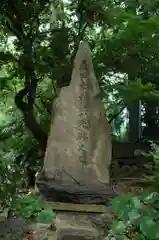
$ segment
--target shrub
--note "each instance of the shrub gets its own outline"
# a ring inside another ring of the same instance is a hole
[[[4,209],[5,208],[10,207],[11,203],[13,200],[15,196],[17,196],[22,188],[23,181],[24,171],[19,171],[21,170],[12,160],[8,160],[3,157],[0,156],[1,157],[0,162],[0,209]]]
[[[155,240],[159,239],[159,147],[153,144],[152,149],[151,156],[153,156],[154,166],[153,172],[151,174],[147,179],[149,182],[150,188],[146,191],[140,196],[127,195],[119,196],[112,201],[112,205],[114,212],[114,220],[112,224],[111,229],[113,233],[113,237],[117,240],[126,240],[130,239],[137,240]]]
[[[149,174],[149,176],[145,176],[145,177],[144,181],[148,184],[152,191],[156,191],[159,192],[159,146],[155,144],[152,144],[151,147],[152,147],[152,151],[150,152],[148,156],[151,156],[153,160],[153,167],[154,165],[152,173]]]
[[[53,208],[45,208],[44,203],[44,202],[40,196],[39,197],[36,193],[32,193],[28,195],[21,196],[14,201],[13,206],[13,210],[16,210],[19,214],[30,222],[38,222],[46,224],[50,223],[52,220],[56,218],[56,217],[52,209]]]
[[[132,195],[124,196],[120,196],[114,199],[112,203],[112,204],[114,211],[116,220],[112,223],[112,230],[116,239],[119,240],[134,239],[134,240],[159,239],[159,194],[156,192],[148,192],[141,196],[130,196]]]

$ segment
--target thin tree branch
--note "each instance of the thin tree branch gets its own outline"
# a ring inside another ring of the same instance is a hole
[[[121,114],[126,107],[127,106],[123,106],[118,113],[114,114],[110,119],[108,122],[110,125],[111,123],[111,122]],[[122,103],[122,99],[121,101],[117,104],[121,104]]]

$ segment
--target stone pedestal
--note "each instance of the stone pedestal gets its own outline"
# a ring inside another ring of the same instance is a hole
[[[52,223],[52,228],[50,228],[50,223],[49,225],[45,225],[37,223],[38,224],[32,224],[31,228],[34,233],[35,239],[36,240],[46,240],[44,239],[53,240],[105,240],[108,235],[108,230],[109,226],[111,223],[112,219],[110,210],[108,209],[109,210],[105,213],[101,214],[95,214],[68,212],[61,212],[63,213],[57,212],[56,214],[56,218]]]

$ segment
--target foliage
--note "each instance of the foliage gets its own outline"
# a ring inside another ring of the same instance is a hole
[[[125,196],[121,196],[114,199],[112,204],[117,220],[113,222],[112,226],[112,230],[117,239],[149,239],[147,240],[154,239],[158,239],[159,237],[159,231],[158,227],[159,221],[159,194],[156,192],[150,192],[141,197]]]
[[[37,143],[27,132],[23,123],[23,120],[16,110],[11,108],[11,110],[7,110],[7,118],[4,114],[4,122],[1,126],[0,133],[0,149],[1,147],[0,154],[0,206],[4,208],[5,207],[9,207],[13,199],[21,192],[23,188],[28,188],[28,180],[32,170],[34,173],[39,170],[42,162],[42,158],[40,152],[37,151],[38,147]]]
[[[142,183],[147,185],[153,190],[151,191],[155,191],[159,192],[159,148],[157,144],[152,143],[151,148],[152,149],[149,154],[144,154],[148,157],[152,159],[153,157],[153,161],[152,163],[153,169],[149,174],[145,175],[143,181],[142,179]]]
[[[121,94],[121,98],[124,99],[125,103],[128,104],[134,101],[139,100],[145,100],[149,99],[149,101],[154,101],[154,102],[158,100],[159,98],[159,91],[155,90],[153,84],[150,82],[143,84],[141,80],[136,80],[127,84],[121,83],[119,83],[114,85],[115,88],[118,89],[119,93]]]
[[[147,240],[154,239],[159,239],[159,227],[158,229],[159,223],[159,187],[158,183],[159,179],[159,171],[158,167],[159,153],[159,147],[154,145],[153,146],[153,150],[150,154],[153,156],[155,165],[153,173],[149,179],[148,177],[150,187],[148,191],[144,192],[141,196],[123,195],[113,199],[112,204],[115,216],[115,221],[113,221],[111,228],[116,239],[132,239],[136,240],[140,239]]]
[[[106,115],[111,124],[112,134],[126,139],[127,124],[125,124],[126,114],[122,112],[134,99],[153,100],[153,107],[158,98],[159,36],[158,32],[159,20],[158,16],[159,8],[157,1],[107,1],[101,0],[57,1],[35,0],[27,1],[17,0],[13,1],[2,0],[0,7],[0,100],[1,111],[0,116],[0,169],[1,173],[0,194],[1,203],[10,204],[10,196],[19,192],[24,185],[28,185],[29,173],[33,174],[41,167],[51,120],[52,108],[52,102],[58,96],[60,88],[69,84],[71,77],[71,71],[73,64],[73,60],[80,42],[84,40],[88,41],[92,50],[92,56],[95,70],[102,92],[102,97],[106,111]],[[154,114],[157,118],[157,107]]]
[[[46,224],[50,223],[52,220],[56,218],[54,212],[53,214],[53,210],[50,208],[45,208],[44,203],[44,202],[41,197],[34,193],[31,193],[31,194],[23,196],[21,196],[15,200],[13,205],[12,206],[20,215],[28,220],[28,221],[33,222],[38,222]]]
[[[7,156],[5,153],[5,158],[4,157],[1,157],[0,166],[0,182],[1,180],[0,189],[0,204],[1,208],[9,207],[12,201],[13,197],[17,195],[22,187],[23,182],[22,184],[23,179],[22,176],[23,172],[19,170],[18,166],[13,162],[11,154]],[[5,159],[7,158],[8,156],[8,159]]]

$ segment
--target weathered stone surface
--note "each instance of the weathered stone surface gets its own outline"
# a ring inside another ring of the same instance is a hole
[[[88,229],[83,227],[84,228],[76,227],[78,228],[72,227],[73,228],[69,227],[65,227],[67,228],[60,228],[58,231],[58,238],[56,239],[61,240],[97,240],[98,238],[97,234],[95,233],[97,232],[92,229]]]
[[[85,202],[103,202],[107,200],[105,199],[100,200],[103,193],[106,197],[106,194],[111,195],[112,193],[108,187],[109,181],[109,168],[111,161],[112,150],[111,141],[108,123],[105,117],[105,112],[103,104],[99,96],[100,92],[99,86],[94,71],[91,56],[91,52],[87,43],[81,43],[74,62],[74,64],[70,86],[62,88],[59,96],[53,104],[53,114],[54,118],[52,123],[46,151],[43,169],[42,173],[37,182],[37,184],[42,192],[46,195],[46,191],[51,196],[56,194],[52,200],[60,201],[67,195],[64,201]],[[84,194],[86,194],[84,199],[80,201]],[[96,194],[92,199],[93,193]],[[61,195],[61,199],[59,199],[59,195]]]
[[[37,223],[35,224],[31,224],[29,228],[32,233],[33,240],[104,240],[108,235],[111,236],[108,231],[108,228],[111,222],[110,221],[110,210],[109,207],[107,213],[103,214],[91,214],[87,213],[67,212],[56,212],[56,218],[51,225],[53,224],[55,226],[50,228],[50,224],[46,225],[47,224],[41,224]],[[93,222],[95,218],[97,221]],[[107,238],[110,239],[112,238]]]
[[[89,239],[102,240],[109,235],[109,231],[108,230],[110,225],[112,222],[112,215],[109,207],[105,213],[106,214],[93,214],[85,213],[65,212],[57,212],[57,217],[55,225],[56,225],[58,239],[63,238],[61,239],[68,240],[78,240],[76,239],[83,240]],[[98,221],[94,221],[95,218]]]
[[[8,214],[8,209],[5,209],[1,211],[0,214],[0,222],[4,222],[7,218]]]
[[[24,238],[25,233],[27,232],[29,228],[27,220],[24,219],[19,217],[20,218],[14,218],[8,219],[3,222],[0,222],[0,239],[9,240],[23,240]]]
[[[95,240],[99,239],[99,232],[93,227],[92,226],[91,220],[89,218],[87,214],[73,213],[60,213],[57,215],[58,221],[58,223],[56,224],[58,240]]]
[[[30,229],[32,233],[32,239],[35,240],[57,240],[57,233],[55,229],[50,228],[50,225],[37,223],[36,224],[32,224],[30,227]]]
[[[100,214],[94,214],[94,215],[90,217],[93,225],[100,228],[105,228],[105,227],[110,225],[112,221],[112,215],[110,211],[106,212],[108,213]]]

